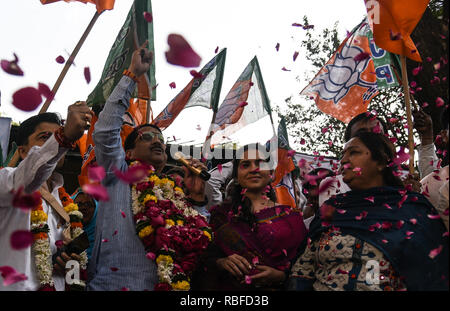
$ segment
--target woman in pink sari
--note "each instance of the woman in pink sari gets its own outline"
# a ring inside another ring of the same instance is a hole
[[[200,267],[193,279],[192,290],[279,290],[283,288],[286,275],[290,267],[290,261],[294,258],[299,247],[306,235],[306,231],[300,210],[286,205],[278,205],[274,190],[270,185],[272,173],[261,154],[267,153],[262,145],[247,145],[238,151],[238,159],[234,160],[233,173],[234,184],[230,197],[221,205],[212,208],[210,224],[214,232],[213,241],[202,257]]]

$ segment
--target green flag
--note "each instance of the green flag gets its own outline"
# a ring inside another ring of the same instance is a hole
[[[135,0],[121,29],[111,49],[105,64],[100,80],[95,88],[88,97],[87,102],[88,106],[98,106],[102,107],[113,90],[121,78],[124,70],[127,69],[131,61],[132,53],[148,39],[148,48],[154,55],[153,24],[146,21],[144,17],[144,12],[152,13],[151,0]],[[132,95],[133,98],[139,98],[148,99],[151,92],[151,100],[156,100],[155,79],[155,64],[154,60],[149,70],[144,76],[146,78],[139,82],[138,87]],[[152,93],[149,89],[153,89]]]

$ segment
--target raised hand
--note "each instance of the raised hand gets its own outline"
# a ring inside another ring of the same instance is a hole
[[[148,71],[152,63],[153,58],[153,54],[145,47],[149,44],[147,39],[142,46],[135,51],[134,51],[132,56],[131,63],[128,70],[130,71],[137,77],[141,76],[143,74]]]
[[[71,141],[75,141],[79,139],[83,135],[85,130],[89,129],[90,125],[94,112],[87,106],[86,102],[78,101],[68,107],[67,119],[64,126],[64,135],[67,139]]]

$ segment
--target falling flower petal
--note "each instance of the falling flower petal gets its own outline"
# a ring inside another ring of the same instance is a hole
[[[55,240],[55,245],[59,250],[64,244],[63,240],[58,240],[56,242]]]
[[[54,96],[54,94],[46,84],[42,83],[38,83],[38,89],[42,96],[43,96],[50,100],[53,100]]]
[[[330,178],[331,179],[328,179],[322,183],[320,185],[318,192],[320,194],[326,191],[331,187],[334,182],[334,179]]]
[[[23,192],[23,186],[18,189],[18,190],[14,192],[12,203],[13,207],[19,208],[23,211],[26,212],[35,207],[39,205],[41,198],[41,194],[37,191],[31,194],[27,194]]]
[[[415,67],[412,71],[412,74],[415,76],[419,74],[420,70],[421,72],[423,68],[422,66],[417,66],[419,67]]]
[[[337,212],[341,214],[344,214],[348,211],[341,209],[336,209]]]
[[[171,64],[186,67],[198,67],[201,61],[201,57],[193,50],[189,44],[181,35],[175,34],[170,34],[168,37],[169,50],[165,53],[167,61]]]
[[[190,73],[194,78],[198,79],[202,79],[204,76],[200,73],[195,70],[191,70]]]
[[[404,147],[400,147],[400,149],[398,153],[396,154],[396,158],[392,161],[397,165],[399,165],[408,160],[409,160],[409,154],[405,152],[405,148]]]
[[[445,104],[444,100],[440,97],[437,97],[436,102],[436,107],[440,107],[444,105]]]
[[[384,203],[383,206],[389,209],[392,209],[392,207],[391,207],[386,203]]]
[[[214,52],[215,52],[216,55],[219,49],[219,46],[217,46]]]
[[[303,25],[298,23],[293,23],[292,26],[297,27],[303,27]]]
[[[413,218],[409,220],[413,225],[416,225],[417,223],[417,219]]]
[[[389,243],[388,242],[388,240],[384,239],[381,241],[385,244]]]
[[[62,64],[66,61],[65,60],[64,57],[60,55],[61,56],[59,56],[55,59],[57,63]]]
[[[124,213],[121,209],[120,211],[123,218],[127,218],[126,217],[125,211]]]
[[[26,87],[16,91],[13,95],[13,100],[12,104],[17,108],[24,111],[32,111],[36,109],[42,102],[41,92],[37,89],[33,87]]]
[[[399,229],[404,225],[404,221],[403,220],[399,220],[396,224],[396,228]]]
[[[222,164],[218,164],[217,167],[220,174],[222,174],[222,167],[223,169]]]
[[[427,217],[434,220],[436,219],[440,219],[441,218],[439,214],[431,215],[433,214],[428,214]]]
[[[432,260],[433,259],[438,255],[440,254],[443,248],[443,247],[441,244],[439,247],[430,251],[429,256]]]
[[[282,249],[283,254],[286,256],[287,256],[287,252],[286,249]]]
[[[100,182],[105,178],[106,174],[105,169],[101,166],[92,166],[88,167],[88,179],[92,181],[99,182]]]
[[[177,88],[176,87],[176,83],[175,82],[171,82],[169,85],[171,89]]]
[[[30,231],[24,230],[18,230],[14,232],[13,232],[10,237],[10,242],[11,246],[13,249],[18,250],[26,248],[33,244],[33,235]]]
[[[110,270],[114,272],[118,271],[119,269],[116,267],[110,267]]]
[[[287,154],[288,157],[293,157],[295,154],[296,153],[295,150],[292,149],[288,151]]]
[[[276,48],[277,53],[278,52],[280,47],[280,43],[277,43],[275,48]]]
[[[364,199],[373,203],[374,203],[374,197],[372,196],[371,196],[364,198]]]
[[[252,280],[250,276],[246,275],[245,278],[245,283],[247,284],[251,284],[252,282]]]
[[[243,190],[242,188],[241,195],[244,195],[247,191],[249,189],[245,188]]]
[[[144,18],[148,23],[152,23],[153,17],[151,13],[149,12],[144,12],[143,14]]]
[[[238,107],[244,107],[248,105],[248,102],[241,102]]]
[[[393,223],[389,222],[386,221],[382,223],[381,228],[385,230],[388,230],[392,228],[392,224]]]
[[[85,184],[82,186],[82,190],[86,193],[92,196],[96,199],[100,201],[107,201],[109,200],[109,196],[107,191],[105,187],[99,184]]]
[[[123,182],[128,184],[135,183],[141,180],[147,176],[149,172],[149,166],[145,165],[135,165],[130,167],[127,171],[123,172],[113,167],[113,171],[116,176]]]
[[[102,239],[102,243],[106,243],[110,241],[107,239]]]
[[[25,74],[24,73],[20,67],[18,65],[18,58],[16,54],[15,53],[13,54],[15,59],[12,61],[5,60],[1,60],[0,64],[2,69],[7,73],[13,75],[22,76]]]
[[[113,236],[117,235],[118,231],[119,230],[115,230],[113,234],[111,235]]]
[[[18,282],[24,281],[28,279],[26,275],[22,273],[18,273],[13,267],[9,266],[0,266],[0,272],[2,277],[4,278],[3,282],[3,286],[8,286]]]
[[[306,143],[305,139],[302,138],[300,142],[300,144],[304,145]]]
[[[293,57],[293,61],[295,62],[299,54],[299,52],[295,51]]]
[[[354,59],[357,63],[358,62],[362,61],[371,57],[369,53],[365,52],[362,52],[358,54],[354,57]]]
[[[433,61],[432,60],[432,58],[430,57],[426,57],[426,61],[429,62]]]
[[[284,67],[283,66],[281,70],[284,71],[292,71],[288,69]]]
[[[328,130],[330,128],[326,127],[321,129],[322,134],[325,134]]]
[[[406,235],[409,236],[410,236],[415,233],[412,231],[406,231]]]
[[[84,70],[84,76],[87,83],[89,84],[91,80],[91,76],[89,67],[85,67]]]

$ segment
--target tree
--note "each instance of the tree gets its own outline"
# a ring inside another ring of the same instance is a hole
[[[428,103],[424,110],[432,116],[435,136],[441,127],[439,120],[443,107],[436,107],[436,98],[440,97],[448,104],[448,84],[442,82],[446,80],[448,69],[447,63],[448,57],[448,44],[443,38],[448,36],[448,1],[441,1],[433,0],[427,9],[422,19],[417,26],[412,37],[418,48],[424,61],[421,74],[414,75],[413,71],[418,65],[408,60],[408,75],[410,82],[414,81],[417,85],[410,91],[419,104]],[[289,133],[294,137],[294,147],[297,151],[309,153],[313,150],[325,155],[334,156],[339,156],[344,142],[344,135],[346,124],[321,112],[312,100],[295,94],[285,100],[287,106],[286,110],[277,109],[277,112],[285,117]],[[406,114],[402,87],[383,89],[369,104],[368,111],[374,112],[379,117],[383,119],[388,126],[390,135],[398,146],[408,147],[408,140]],[[306,38],[301,43],[301,47],[305,50],[306,58],[314,67],[316,71],[320,70],[331,57],[340,44],[336,22],[332,29],[324,29],[321,33],[317,33],[313,28],[306,27]],[[304,78],[296,77],[305,87],[316,73],[306,73]],[[429,83],[434,76],[438,77],[441,83]],[[305,15],[303,21],[304,26],[310,24]],[[440,64],[439,70],[433,70],[436,63]],[[427,56],[439,62],[427,61]],[[419,141],[416,133],[415,142]],[[430,34],[426,29],[432,29]],[[435,42],[441,43],[437,46]]]

